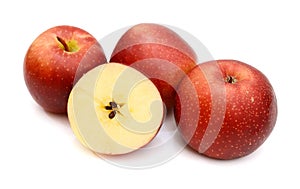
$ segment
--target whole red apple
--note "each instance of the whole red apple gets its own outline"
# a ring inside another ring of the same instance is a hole
[[[199,65],[189,72],[179,85],[174,112],[176,121],[178,124],[179,130],[188,145],[198,152],[207,156],[218,159],[233,159],[248,155],[257,149],[267,139],[276,123],[277,113],[277,103],[274,91],[270,83],[264,74],[255,68],[247,64],[234,60],[218,60],[205,63]]]
[[[139,24],[132,27],[120,38],[111,56],[110,62],[116,62],[131,66],[142,72],[144,74],[151,79],[158,89],[167,108],[171,108],[174,104],[175,94],[174,88],[176,88],[178,84],[185,74],[195,66],[197,57],[193,50],[185,40],[172,30],[164,26],[156,24],[145,23],[143,24]]]
[[[102,48],[95,38],[87,32],[79,28],[71,26],[57,26],[47,30],[38,36],[33,42],[29,48],[25,57],[23,70],[24,72],[24,78],[28,89],[35,101],[47,111],[55,113],[66,113],[67,109],[67,103],[69,94],[73,86],[80,77],[85,73],[96,66],[107,62]]]

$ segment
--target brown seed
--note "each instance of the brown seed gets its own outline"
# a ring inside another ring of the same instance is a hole
[[[116,111],[113,111],[109,113],[108,117],[111,119],[113,119],[115,116],[116,115]]]
[[[109,103],[112,108],[117,108],[117,103],[113,102],[111,102]]]
[[[108,110],[112,110],[112,107],[110,106],[105,106],[105,109]]]

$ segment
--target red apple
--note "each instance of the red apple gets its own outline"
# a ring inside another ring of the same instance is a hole
[[[139,24],[130,28],[119,40],[111,56],[110,62],[117,62],[134,67],[151,79],[158,89],[167,108],[171,108],[173,106],[175,97],[175,92],[174,88],[176,88],[178,84],[185,74],[195,66],[196,66],[196,55],[188,43],[172,30],[164,26],[156,24]]]
[[[28,49],[24,62],[24,78],[28,89],[35,101],[47,111],[57,113],[66,113],[67,109],[67,103],[69,94],[73,86],[80,77],[89,70],[107,61],[102,48],[95,38],[87,32],[79,28],[70,26],[56,26],[45,31],[36,38]]]
[[[178,124],[179,130],[188,145],[201,154],[218,159],[233,159],[248,155],[254,151],[263,144],[270,134],[276,122],[277,114],[277,103],[274,91],[270,83],[264,74],[255,68],[239,61],[233,60],[220,60],[204,63],[199,65],[189,72],[179,85],[175,108],[174,112],[176,121]]]

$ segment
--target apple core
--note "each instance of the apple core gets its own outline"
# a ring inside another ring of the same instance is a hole
[[[120,113],[118,109],[119,109],[120,105],[119,106],[116,102],[112,101],[110,103],[109,101],[109,106],[105,106],[106,111],[107,110],[111,110],[111,111],[108,115],[109,118],[112,119],[116,116],[117,113]]]

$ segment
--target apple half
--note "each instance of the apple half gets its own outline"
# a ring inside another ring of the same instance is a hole
[[[135,69],[131,67],[117,63],[110,63],[101,65],[91,70],[82,77],[73,88],[70,94],[68,102],[68,116],[71,127],[75,135],[83,145],[98,154],[104,154],[113,155],[129,153],[142,147],[150,142],[158,132],[163,122],[164,116],[164,106],[159,92],[153,83],[144,75]]]

